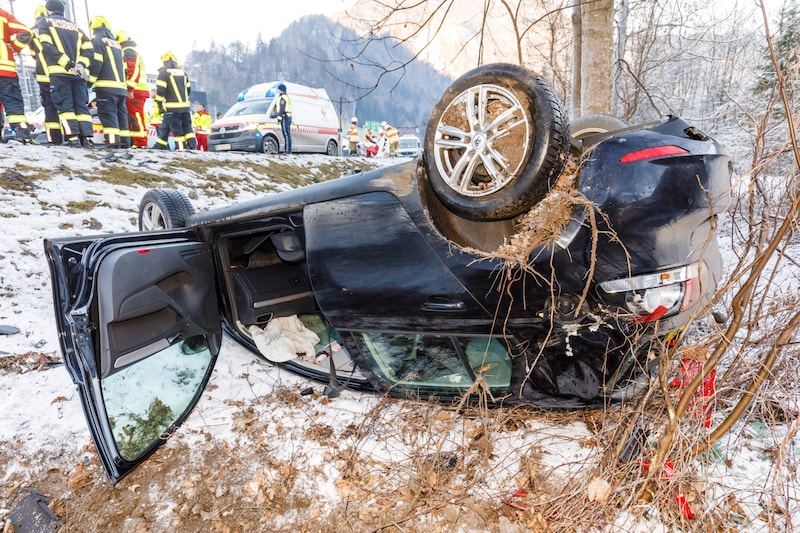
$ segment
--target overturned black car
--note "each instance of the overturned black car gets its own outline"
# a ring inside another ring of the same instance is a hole
[[[587,117],[568,124],[563,109],[547,85],[530,72],[511,65],[491,65],[475,69],[452,84],[430,115],[421,159],[313,185],[216,210],[196,214],[184,194],[165,190],[148,191],[140,207],[140,234],[45,240],[63,354],[71,377],[78,386],[95,442],[110,479],[116,483],[153,451],[198,401],[220,350],[223,332],[271,361],[327,384],[327,394],[349,387],[415,397],[459,398],[477,383],[492,403],[576,408],[630,396],[645,387],[658,354],[709,300],[723,271],[713,228],[717,214],[727,207],[732,163],[719,144],[676,116],[655,124],[629,127],[610,117]],[[552,236],[527,245],[523,262],[498,254],[545,211],[558,183],[573,199]],[[580,158],[580,168],[568,169],[570,159]]]

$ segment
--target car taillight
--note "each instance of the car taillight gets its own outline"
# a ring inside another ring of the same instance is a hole
[[[620,158],[620,163],[624,164],[632,162],[661,157],[686,154],[688,151],[677,146],[671,145],[667,145],[640,150],[628,153]]]
[[[608,281],[600,283],[600,288],[609,295],[624,295],[626,308],[635,315],[637,321],[646,322],[654,321],[691,308],[698,302],[700,295],[699,270],[699,262],[687,266],[655,273]]]

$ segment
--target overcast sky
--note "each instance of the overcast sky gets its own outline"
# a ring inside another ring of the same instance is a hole
[[[309,14],[328,14],[343,10],[354,4],[356,0],[289,0],[285,1],[267,0],[225,0],[219,3],[208,0],[183,1],[179,0],[61,0],[68,6],[73,5],[76,16],[70,17],[88,32],[88,19],[96,15],[105,15],[114,30],[123,29],[137,42],[139,51],[143,54],[147,71],[154,74],[160,65],[160,55],[170,49],[182,62],[193,48],[206,49],[212,40],[223,45],[238,40],[253,44],[260,32],[263,41],[279,35],[293,20]],[[46,0],[0,0],[0,7],[13,12],[21,22],[32,26],[34,12],[37,6],[45,4]]]

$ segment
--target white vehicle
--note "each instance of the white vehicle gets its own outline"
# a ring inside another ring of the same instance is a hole
[[[422,153],[421,142],[419,137],[415,135],[404,135],[400,138],[397,155],[400,156],[416,157]]]
[[[276,81],[251,86],[240,93],[236,103],[219,119],[212,124],[208,144],[209,152],[235,150],[263,152],[271,154],[283,152],[283,137],[280,123],[270,115],[277,102],[277,87],[281,82]],[[339,120],[333,105],[325,89],[308,87],[292,83],[285,83],[291,103],[292,115],[292,152],[318,152],[333,155],[339,155]]]

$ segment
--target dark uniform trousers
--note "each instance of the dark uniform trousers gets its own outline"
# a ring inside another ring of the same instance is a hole
[[[25,117],[24,104],[18,77],[0,77],[0,100],[4,106],[6,115],[13,130],[16,128],[18,121],[11,120],[10,117]]]
[[[196,139],[193,134],[192,120],[191,113],[188,109],[187,111],[166,111],[163,116],[162,122],[157,131],[159,137],[165,147],[171,130],[179,147],[185,142],[188,149],[192,150],[196,149]]]
[[[59,118],[66,138],[82,137],[90,139],[93,135],[91,117],[88,112],[88,94],[86,82],[79,77],[71,74],[50,74],[51,96],[53,103],[59,111]]]
[[[63,137],[59,119],[58,111],[52,101],[50,82],[39,82],[40,96],[44,112],[44,116],[47,139],[50,144],[59,145],[63,144]]]
[[[117,94],[119,91],[114,89],[110,90],[101,88],[95,88],[97,109],[98,117],[106,132],[105,137],[106,142],[109,147],[129,147],[129,137],[121,137],[121,132],[127,132],[128,128],[128,114],[126,102],[127,97],[127,93]]]

